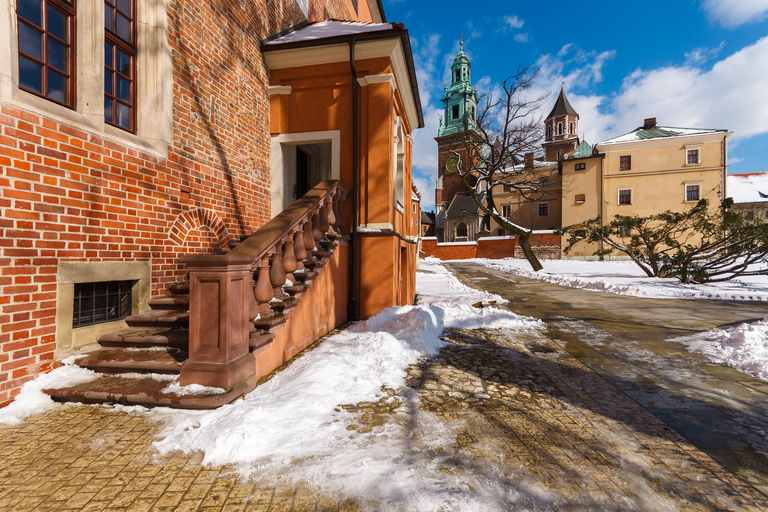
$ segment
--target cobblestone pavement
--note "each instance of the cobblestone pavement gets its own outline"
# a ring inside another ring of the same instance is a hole
[[[444,333],[447,344],[438,355],[408,369],[407,388],[400,393],[390,392],[381,402],[340,405],[355,415],[348,427],[351,436],[367,436],[371,443],[381,442],[376,432],[391,421],[409,424],[413,444],[424,463],[421,469],[454,484],[451,492],[464,496],[496,496],[496,510],[768,510],[768,498],[734,475],[543,334],[497,330],[451,330]],[[336,496],[307,485],[296,487],[280,486],[278,478],[249,481],[237,476],[229,466],[201,466],[202,454],[174,453],[160,457],[151,445],[159,429],[142,414],[98,407],[72,406],[32,417],[19,426],[0,426],[0,510],[143,510],[268,511],[361,510],[386,508],[361,496]],[[425,438],[436,433],[450,437],[448,443],[430,448]],[[418,414],[429,416],[429,424],[419,421]],[[408,401],[414,390],[419,390],[416,400]],[[447,502],[443,510],[459,510]],[[419,414],[406,406],[415,402]]]

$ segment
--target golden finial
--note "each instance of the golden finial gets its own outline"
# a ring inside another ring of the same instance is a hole
[[[461,34],[460,37],[460,46],[463,51],[463,34]]]

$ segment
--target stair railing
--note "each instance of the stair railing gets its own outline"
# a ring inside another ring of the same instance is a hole
[[[189,359],[181,370],[181,385],[195,384],[230,389],[244,381],[255,381],[255,359],[251,349],[260,345],[258,341],[281,327],[289,313],[295,309],[299,299],[338,243],[344,223],[341,206],[351,190],[338,180],[326,180],[316,186],[271,220],[224,255],[189,255],[181,258],[189,270],[190,294]],[[293,283],[285,287],[288,279]]]

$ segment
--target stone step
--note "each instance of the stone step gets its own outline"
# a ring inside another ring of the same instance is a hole
[[[284,292],[289,295],[296,298],[300,298],[305,296],[307,292],[308,286],[304,285],[294,285],[292,286],[287,286],[283,287]]]
[[[143,373],[171,373],[178,374],[183,364],[188,358],[188,352],[178,349],[162,347],[154,348],[106,348],[86,354],[76,359],[74,364],[101,373],[127,373],[132,372]]]
[[[189,345],[189,331],[185,329],[161,329],[130,328],[101,335],[97,337],[97,341],[104,347],[112,347],[116,348],[165,346],[183,349],[186,350]]]
[[[152,310],[145,313],[129,316],[125,320],[129,327],[171,328],[188,328],[189,322],[189,311],[174,311]]]
[[[151,299],[149,302],[149,306],[154,310],[164,310],[187,311],[189,308],[189,295],[170,295],[172,296]]]
[[[288,317],[286,315],[278,314],[274,314],[266,317],[261,317],[254,321],[253,323],[257,330],[262,330],[270,333],[274,333],[282,329]]]
[[[91,381],[71,387],[46,389],[42,391],[50,396],[57,402],[104,403],[111,403],[127,405],[141,405],[146,407],[163,406],[184,409],[213,409],[232,402],[252,390],[255,385],[254,379],[242,382],[230,391],[225,393],[216,393],[210,390],[188,394],[179,394],[162,390],[169,385],[169,381],[145,376],[136,376],[124,377],[112,375],[101,375]]]
[[[267,349],[275,338],[277,334],[261,331],[252,334],[249,339],[249,345],[251,353],[257,354]]]
[[[177,283],[170,284],[168,288],[172,295],[189,295],[190,286],[188,282],[181,282]]]

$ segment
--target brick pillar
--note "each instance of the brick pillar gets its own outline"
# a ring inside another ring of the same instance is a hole
[[[198,255],[182,257],[190,273],[190,317],[189,360],[181,369],[181,385],[197,384],[222,388],[230,390],[244,381],[252,380],[250,388],[255,386],[255,359],[249,350],[249,306],[252,300],[253,288],[252,268],[253,258],[249,256],[215,255]]]

